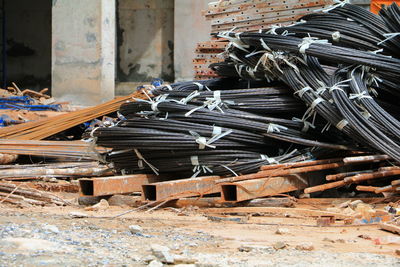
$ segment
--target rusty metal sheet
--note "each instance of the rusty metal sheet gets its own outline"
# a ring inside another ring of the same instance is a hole
[[[279,18],[286,17],[284,18],[291,17],[294,21],[293,17],[300,15],[305,15],[311,13],[311,11],[316,10],[321,8],[321,6],[317,6],[319,7],[312,7],[304,9],[296,9],[270,13],[265,13],[265,14],[252,17],[249,18],[251,19],[246,19],[234,22],[219,24],[221,23],[213,23],[211,24],[213,29],[216,27],[220,29],[225,28],[229,29],[235,27],[243,27],[250,26],[254,24],[270,24],[272,20],[273,21],[276,22],[275,21],[279,22]]]
[[[330,5],[334,4],[332,0],[292,0],[280,1],[276,0],[268,1],[263,0],[258,3],[249,3],[234,5],[228,7],[216,8],[210,8],[206,11],[204,13],[207,19],[211,19],[219,17],[227,17],[231,15],[235,15],[248,13],[248,12],[272,9],[283,5],[286,9],[290,9],[290,5],[297,4],[301,7],[305,7],[326,5]]]
[[[284,13],[289,14],[294,14],[297,10],[312,11],[310,10],[320,9],[327,6],[323,4],[319,5],[311,4],[313,5],[299,4],[293,4],[291,5],[282,5],[271,8],[250,10],[244,14],[240,13],[238,15],[234,15],[234,14],[220,18],[216,18],[211,21],[211,25],[227,24],[237,22],[242,22],[256,20],[265,18],[269,16],[278,16]]]
[[[269,196],[273,196],[278,194],[290,192],[297,190],[306,188],[308,185],[307,179],[306,179],[300,175],[291,175],[289,176],[277,177],[244,181],[235,183],[229,183],[221,185],[221,197],[222,201],[227,202],[237,202]]]
[[[161,181],[160,177],[155,175],[141,174],[136,175],[119,176],[109,177],[95,178],[91,179],[85,178],[79,180],[80,192],[82,196],[102,196],[118,194],[123,194],[136,192],[140,192],[143,184],[153,183]]]
[[[207,176],[203,177],[193,178],[187,179],[175,180],[156,183],[144,185],[142,187],[142,199],[145,201],[160,201],[177,199],[185,197],[199,196],[216,193],[220,193],[220,187],[215,184],[216,179],[217,180],[221,178],[218,176]]]

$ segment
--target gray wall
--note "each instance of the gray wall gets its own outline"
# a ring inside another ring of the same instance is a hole
[[[195,56],[195,52],[196,44],[199,42],[209,41],[211,28],[210,22],[205,20],[205,18],[202,14],[202,10],[206,10],[208,5],[213,0],[175,0],[175,45],[174,56],[175,76],[176,80],[192,80],[194,77],[194,70],[192,61]]]
[[[117,43],[118,47],[117,58],[117,81],[122,82],[137,82],[150,81],[154,78],[161,78],[168,81],[174,81],[174,75],[173,57],[174,45],[174,0],[117,0]]]
[[[53,1],[52,20],[52,84],[53,94],[56,99],[62,101],[67,101],[79,105],[95,105],[110,100],[114,97],[115,81],[115,23],[116,19],[115,10],[115,0],[59,0]]]
[[[51,86],[51,0],[14,0],[5,2],[6,15],[7,53],[8,82],[14,81],[22,88],[40,89]]]

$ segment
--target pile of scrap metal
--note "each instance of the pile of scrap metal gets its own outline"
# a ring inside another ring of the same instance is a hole
[[[231,40],[225,54],[226,62],[213,64],[213,69],[226,78],[172,84],[158,87],[146,92],[147,99],[124,103],[120,109],[121,121],[112,127],[101,127],[86,134],[100,146],[113,149],[104,157],[121,176],[80,180],[83,195],[108,195],[141,191],[143,200],[159,202],[188,197],[216,196],[216,201],[235,202],[292,192],[318,195],[322,191],[330,189],[325,195],[342,192],[341,196],[368,196],[398,194],[400,183],[395,177],[400,174],[399,108],[397,104],[400,88],[396,80],[400,72],[399,46],[400,42],[400,9],[395,4],[385,9],[377,16],[361,8],[342,2],[320,12],[306,16],[294,25],[274,28],[258,33],[244,33],[223,32],[218,35]]]

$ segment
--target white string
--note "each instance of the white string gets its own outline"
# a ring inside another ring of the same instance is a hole
[[[354,94],[350,94],[349,99],[351,100],[355,99],[360,100],[364,98],[371,99],[372,99],[372,97],[368,95],[369,94],[365,91],[362,91],[364,92]]]
[[[329,40],[321,40],[315,37],[304,37],[302,41],[298,46],[299,47],[299,51],[301,54],[305,54],[306,50],[309,49],[310,45],[313,44],[331,44],[327,41]]]
[[[304,94],[308,91],[312,91],[313,89],[311,87],[307,86],[308,87],[305,87],[299,90],[294,93],[295,95],[298,94],[300,98],[302,98]]]
[[[267,133],[281,132],[281,130],[288,130],[288,128],[287,127],[272,123],[270,123],[268,124]]]
[[[338,130],[339,129],[341,131],[342,131],[344,127],[345,127],[350,123],[346,120],[345,119],[341,120],[336,126]]]
[[[383,36],[388,37],[382,41],[377,43],[377,45],[379,45],[389,40],[392,40],[390,39],[397,37],[395,36],[400,36],[400,32],[395,32],[397,33],[389,33],[383,34]]]
[[[138,149],[134,149],[134,151],[139,160],[138,163],[139,169],[141,165],[142,166],[143,166],[143,162],[145,162],[156,175],[159,175],[158,171],[160,170],[158,169],[147,161],[142,155],[139,151]]]

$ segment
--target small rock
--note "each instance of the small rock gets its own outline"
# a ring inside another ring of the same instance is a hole
[[[329,238],[326,237],[322,240],[326,242],[336,243],[335,240],[333,240]]]
[[[298,250],[311,251],[315,249],[312,243],[310,242],[306,242],[308,243],[302,243],[296,246],[297,251]]]
[[[141,196],[136,196],[118,195],[113,195],[107,200],[110,206],[125,206],[136,207],[140,205]]]
[[[56,243],[45,240],[40,239],[22,238],[5,238],[1,240],[0,241],[0,246],[10,247],[14,248],[18,250],[27,251],[52,251],[52,252],[61,250],[60,249]]]
[[[345,243],[347,242],[343,239],[337,239],[336,242],[341,243]]]
[[[129,229],[132,234],[134,234],[142,232],[142,230],[143,230],[141,226],[137,225],[131,225],[130,224]]]
[[[174,264],[187,265],[189,265],[193,264],[197,262],[197,260],[180,255],[173,255],[174,259]]]
[[[103,199],[101,199],[100,202],[90,207],[86,207],[85,210],[90,211],[98,211],[105,210],[109,208],[109,204],[107,200]]]
[[[395,252],[396,255],[400,256],[400,249],[397,249]]]
[[[174,267],[196,267],[196,264],[176,264],[178,265],[174,265]]]
[[[58,179],[54,177],[52,178],[50,178],[49,181],[51,183],[58,183]]]
[[[343,208],[343,209],[348,207],[350,205],[351,201],[352,200],[347,200],[349,201],[346,201],[338,205],[340,206],[337,207],[342,208]]]
[[[362,200],[356,200],[354,201],[350,203],[349,202],[349,207],[353,208],[351,209],[356,209],[359,204],[364,203]]]
[[[273,248],[276,250],[283,249],[287,247],[287,244],[283,242],[279,241],[280,242],[277,242],[273,244]]]
[[[275,233],[276,234],[281,235],[288,234],[290,233],[289,229],[285,228],[278,228]]]
[[[89,217],[89,215],[81,212],[75,211],[73,211],[69,213],[69,216],[73,218],[85,218]]]
[[[361,234],[363,235],[360,235],[357,237],[368,240],[372,240],[372,239],[369,235]]]
[[[162,264],[161,262],[157,260],[155,260],[151,261],[148,265],[150,267],[161,267],[163,266],[163,262]]]
[[[152,252],[154,256],[158,258],[161,262],[170,264],[174,263],[174,256],[170,253],[170,249],[168,247],[159,245],[157,244],[153,244],[151,247]]]
[[[47,225],[43,226],[43,229],[57,234],[61,232],[60,231],[57,226],[53,225]]]
[[[140,260],[146,263],[148,263],[154,260],[158,260],[157,259],[154,255],[148,255],[146,256]]]

